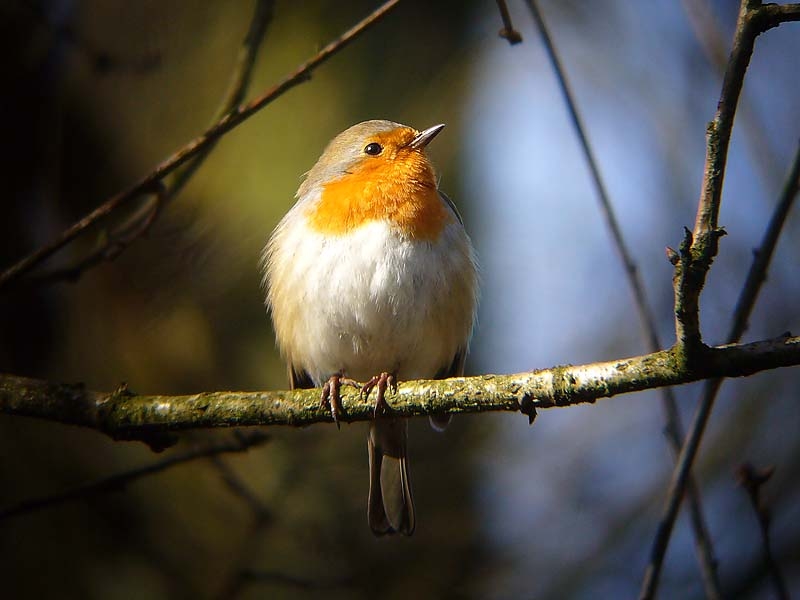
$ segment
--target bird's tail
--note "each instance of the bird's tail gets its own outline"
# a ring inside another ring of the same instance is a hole
[[[370,474],[370,483],[368,505],[368,523],[375,535],[399,533],[409,536],[413,533],[415,526],[415,515],[407,464],[407,419],[378,418],[371,424],[368,442]]]

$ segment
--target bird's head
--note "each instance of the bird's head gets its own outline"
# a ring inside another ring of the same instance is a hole
[[[445,127],[442,123],[421,131],[408,126],[385,120],[371,120],[354,125],[338,135],[330,142],[316,164],[308,173],[305,181],[299,190],[298,195],[326,185],[345,176],[367,180],[396,180],[406,178],[420,180],[435,186],[435,177],[433,169],[424,151],[429,142]]]
[[[440,231],[448,217],[447,210],[438,194],[435,172],[425,152],[426,145],[445,127],[441,123],[422,131],[390,121],[372,120],[354,125],[335,137],[329,144],[298,190],[298,198],[318,197],[318,201],[308,208],[308,216],[315,229],[329,233],[344,233],[369,221],[386,219],[402,227],[413,237],[429,238]]]

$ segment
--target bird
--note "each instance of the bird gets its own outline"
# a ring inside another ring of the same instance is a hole
[[[332,139],[297,190],[295,202],[271,234],[262,254],[263,283],[278,347],[287,364],[291,389],[322,387],[321,404],[330,410],[337,427],[342,414],[340,386],[355,385],[366,398],[376,389],[375,410],[368,437],[370,480],[367,508],[367,521],[375,536],[390,534],[412,535],[416,522],[407,457],[407,419],[393,418],[384,393],[402,380],[462,376],[476,317],[479,292],[479,270],[474,249],[455,204],[438,188],[437,175],[425,149],[444,127],[443,123],[421,130],[387,120],[368,120],[350,127]],[[451,415],[433,415],[430,420],[435,429],[444,429]]]

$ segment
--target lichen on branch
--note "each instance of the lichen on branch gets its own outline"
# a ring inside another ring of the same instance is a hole
[[[386,397],[394,415],[408,417],[445,413],[472,413],[492,411],[522,412],[532,418],[537,409],[568,406],[626,393],[691,382],[708,378],[746,376],[764,370],[800,364],[800,337],[785,337],[755,343],[708,348],[689,366],[675,348],[629,358],[576,366],[562,366],[511,375],[485,375],[437,380],[401,381],[397,392],[389,392]],[[0,413],[38,418],[95,429],[117,439],[139,439],[152,443],[153,436],[187,429],[271,425],[306,426],[311,424],[332,422],[330,412],[320,405],[320,390],[262,391],[247,392],[221,391],[178,396],[138,395],[123,386],[111,392],[90,391],[79,384],[61,384],[10,375],[0,375]],[[368,421],[374,418],[374,399],[364,398],[356,389],[346,389],[343,395],[344,422]]]

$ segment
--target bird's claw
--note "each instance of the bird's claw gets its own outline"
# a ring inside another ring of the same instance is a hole
[[[349,378],[344,377],[340,372],[331,376],[325,383],[322,389],[321,400],[320,406],[329,410],[333,420],[340,429],[340,418],[343,413],[341,402],[341,385],[349,385],[358,388],[362,387],[356,381]]]
[[[381,414],[391,412],[391,409],[385,399],[385,392],[390,386],[393,392],[397,392],[397,383],[394,375],[383,371],[380,375],[374,376],[361,387],[361,395],[365,400],[368,399],[370,394],[373,389],[377,388],[377,392],[375,406],[373,412],[375,418],[379,417]]]

